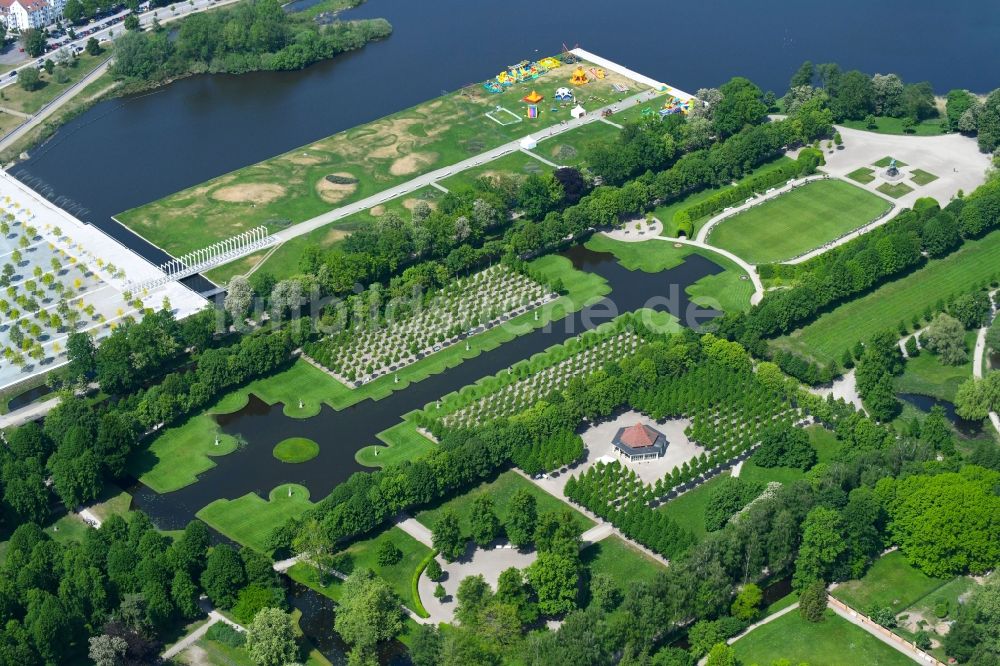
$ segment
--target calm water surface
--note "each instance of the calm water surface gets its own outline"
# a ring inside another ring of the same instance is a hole
[[[560,51],[562,43],[583,47],[691,92],[741,74],[780,93],[801,60],[834,61],[869,72],[896,71],[907,80],[929,80],[939,92],[958,86],[984,92],[1000,85],[999,2],[959,2],[946,7],[930,0],[818,3],[783,0],[709,0],[693,3],[670,3],[659,0],[581,0],[568,4],[510,0],[501,4],[460,0],[372,0],[347,14],[348,18],[386,17],[396,29],[389,39],[298,72],[190,77],[147,95],[101,103],[69,124],[16,170],[86,220],[101,226],[155,261],[164,257],[110,221],[110,216],[213,177],[491,76],[508,63]]]

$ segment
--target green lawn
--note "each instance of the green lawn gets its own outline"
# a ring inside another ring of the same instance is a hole
[[[912,169],[910,176],[911,180],[918,185],[923,186],[938,179],[938,176],[920,169]]]
[[[820,246],[872,221],[890,208],[888,202],[863,189],[839,180],[832,179],[812,182],[724,220],[713,229],[708,239],[710,244],[726,249],[753,264],[770,263],[789,259]]]
[[[972,376],[972,359],[976,335],[976,331],[968,331],[966,335],[965,343],[970,359],[964,364],[952,366],[942,364],[938,356],[923,349],[919,355],[906,361],[903,374],[894,379],[896,392],[926,395],[953,402],[959,386]]]
[[[666,567],[617,536],[612,535],[581,550],[581,557],[584,564],[589,567],[592,576],[601,573],[610,575],[623,590],[633,581],[651,582],[657,575],[666,571]]]
[[[938,579],[929,577],[907,563],[901,551],[894,551],[875,561],[863,577],[858,580],[846,581],[833,590],[833,595],[854,609],[867,614],[872,607],[890,607],[894,613],[898,613],[945,584],[951,579]]]
[[[283,440],[276,445],[273,450],[274,457],[284,463],[296,464],[305,462],[314,458],[319,454],[319,445],[311,439],[299,437],[294,437]]]
[[[73,61],[73,65],[65,68],[57,67],[51,76],[43,70],[40,71],[40,85],[37,89],[30,91],[26,90],[17,83],[4,88],[0,96],[0,106],[29,114],[34,114],[60,94],[76,83],[84,78],[109,57],[110,53],[106,51],[100,55],[94,56],[84,53],[80,55]],[[61,83],[56,80],[56,76],[60,70],[65,72],[67,79]]]
[[[420,175],[456,163],[570,118],[570,105],[559,105],[551,112],[554,90],[563,87],[576,65],[564,65],[528,83],[519,84],[498,95],[489,94],[478,83],[380,119],[319,140],[116,216],[118,220],[176,257],[258,225],[277,230],[378,193]],[[587,110],[594,110],[620,97],[611,85],[624,82],[632,95],[642,87],[610,72],[604,80],[593,81],[578,92],[578,100]],[[520,99],[533,89],[545,97],[538,119],[525,118],[527,106]],[[509,124],[496,123],[487,116],[499,105],[514,113]],[[339,176],[340,183],[332,183],[326,176]],[[492,74],[489,68],[482,71],[483,79]]]
[[[524,176],[552,171],[552,167],[521,151],[516,151],[508,155],[486,162],[481,166],[462,171],[441,181],[440,184],[448,190],[459,189],[465,187],[472,187],[479,178],[489,178],[499,175]]]
[[[564,166],[583,167],[586,163],[585,157],[588,147],[595,143],[601,143],[613,141],[621,131],[616,127],[605,122],[597,121],[575,128],[539,143],[538,147],[534,152],[555,163]]]
[[[580,528],[580,533],[593,526],[593,522],[568,504],[542,490],[519,474],[513,471],[508,471],[499,475],[495,480],[484,483],[462,495],[450,499],[434,507],[417,513],[414,518],[432,530],[438,518],[444,510],[449,509],[454,511],[458,517],[463,533],[469,535],[471,531],[469,519],[473,501],[478,495],[489,494],[494,500],[496,513],[502,524],[506,522],[508,504],[512,495],[518,490],[525,489],[537,499],[537,511],[539,515],[547,512],[568,510],[574,514]]]
[[[901,168],[902,167],[909,166],[904,162],[891,156],[886,156],[873,163],[873,166],[883,168],[887,167],[891,164],[894,159],[896,160],[896,166]]]
[[[722,186],[714,188],[705,189],[659,207],[654,210],[652,214],[664,224],[663,235],[677,237],[677,230],[673,223],[673,217],[676,212],[700,202],[726,189],[731,186]],[[793,161],[789,158],[783,155],[758,167],[742,179],[736,182],[741,184],[756,176]],[[706,216],[701,218],[693,220],[695,234],[702,224],[711,217]]]
[[[946,127],[944,118],[933,118],[925,120],[904,132],[903,119],[884,116],[878,116],[876,120],[876,129],[869,128],[864,120],[846,120],[839,123],[849,128],[884,134],[924,136],[935,136],[944,133]]]
[[[690,285],[685,290],[694,302],[705,307],[718,307],[726,311],[745,311],[749,309],[753,288],[752,281],[740,279],[747,274],[731,260],[717,253],[686,245],[676,246],[672,243],[652,238],[643,242],[630,243],[614,240],[598,233],[586,243],[586,248],[599,252],[611,252],[626,269],[655,273],[679,266],[687,256],[694,254],[701,255],[725,269],[722,273],[705,277]]]
[[[372,445],[358,450],[355,457],[358,462],[364,465],[372,467],[379,467],[400,462],[404,460],[415,460],[435,448],[435,443],[417,431],[416,424],[405,418],[401,423],[380,433],[378,437],[386,446]]]
[[[732,645],[741,664],[771,664],[780,659],[786,659],[793,664],[806,663],[818,666],[913,666],[913,662],[907,657],[868,633],[827,610],[823,622],[812,623],[803,619],[797,611],[792,611],[777,619],[752,631]]]
[[[876,189],[884,194],[893,198],[898,198],[912,192],[913,188],[904,183],[900,182],[901,183],[881,183]]]
[[[270,552],[266,545],[267,538],[274,529],[284,524],[289,518],[299,516],[314,505],[309,500],[309,489],[297,484],[283,484],[270,491],[268,500],[263,499],[255,493],[249,493],[235,500],[218,499],[197,512],[196,516],[221,533],[236,542],[264,553]]]
[[[844,304],[821,316],[810,324],[776,340],[772,344],[810,357],[822,363],[840,359],[845,349],[850,349],[858,340],[867,340],[878,331],[896,328],[899,321],[910,322],[915,315],[921,317],[926,306],[956,294],[964,293],[1000,274],[1000,231],[994,231],[981,239],[968,241],[957,251],[944,259],[930,261],[927,265],[909,275],[884,285],[869,294]]]
[[[730,476],[730,472],[727,471],[671,500],[657,510],[662,511],[668,515],[683,528],[692,532],[698,540],[704,538],[707,533],[705,526],[705,510],[714,488]]]
[[[848,174],[847,177],[862,184],[867,184],[875,180],[874,171],[872,168],[862,167]]]
[[[357,542],[348,547],[345,552],[349,555],[353,571],[366,568],[371,570],[390,584],[393,590],[408,607],[413,608],[415,605],[411,595],[411,585],[412,577],[418,565],[431,550],[397,527],[392,527],[373,538]],[[315,568],[306,563],[297,563],[288,572],[290,577],[318,591],[335,600],[339,600],[343,587],[339,578],[321,582]],[[378,564],[376,554],[379,544],[385,541],[391,541],[403,554],[401,561],[393,565],[383,566]]]

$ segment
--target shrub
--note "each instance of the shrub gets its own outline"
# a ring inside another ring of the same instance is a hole
[[[800,593],[799,608],[800,615],[806,620],[810,622],[821,622],[828,602],[825,584],[822,580],[816,580],[805,587]]]
[[[403,555],[402,551],[391,541],[386,540],[379,543],[376,549],[376,561],[381,566],[390,566],[400,562]]]
[[[871,619],[880,625],[887,628],[892,628],[897,626],[897,620],[891,608],[887,607],[881,607],[875,606],[870,609],[868,614]]]
[[[762,467],[773,467],[784,466],[807,470],[816,463],[817,455],[809,440],[808,434],[803,429],[788,425],[777,425],[769,428],[762,435],[761,445],[752,457],[753,462]]]
[[[207,631],[205,635],[209,640],[212,640],[234,648],[240,648],[244,646],[246,642],[246,636],[225,622],[215,622]]]
[[[430,580],[435,582],[440,581],[443,575],[443,571],[436,559],[432,559],[428,564],[425,571],[427,576]]]
[[[751,482],[738,477],[727,477],[717,486],[713,490],[705,510],[705,526],[707,531],[715,531],[721,529],[732,516],[760,494],[763,489],[763,484],[756,482]]]
[[[946,600],[942,600],[935,604],[934,611],[935,616],[942,619],[948,616],[949,612],[949,605]]]

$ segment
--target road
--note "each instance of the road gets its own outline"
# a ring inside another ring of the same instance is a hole
[[[43,107],[34,115],[9,133],[0,140],[0,151],[5,150],[22,138],[72,99],[81,91],[104,74],[110,65],[110,57],[86,76]]]
[[[45,401],[30,404],[22,408],[0,416],[0,430],[8,428],[20,426],[28,422],[37,420],[42,418],[50,411],[59,404],[61,399],[58,396]]]
[[[477,167],[521,149],[521,139],[517,139],[454,164],[430,172],[361,200],[332,210],[273,234],[283,243],[349,216],[366,210],[427,186],[435,185],[437,181],[447,178],[457,173]],[[650,99],[659,93],[652,91],[644,91],[603,107],[580,117],[535,132],[529,135],[539,142],[593,122],[600,121],[603,110],[622,110],[636,104]]]

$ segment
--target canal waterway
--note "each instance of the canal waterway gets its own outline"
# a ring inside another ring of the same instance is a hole
[[[546,327],[535,330],[378,401],[366,400],[339,411],[324,405],[318,415],[307,420],[285,417],[281,403],[270,406],[253,396],[241,411],[215,417],[225,433],[242,437],[247,444],[233,453],[213,459],[217,466],[200,475],[199,481],[175,492],[159,495],[141,483],[130,489],[137,507],[149,514],[160,529],[181,529],[202,507],[219,498],[234,499],[253,491],[266,498],[271,489],[284,483],[298,483],[307,487],[315,500],[323,497],[353,473],[365,468],[354,460],[358,448],[377,443],[377,434],[399,423],[401,416],[436,399],[501,370],[624,313],[644,307],[670,312],[689,325],[705,322],[720,313],[692,304],[684,289],[700,279],[723,271],[717,264],[697,254],[689,255],[682,264],[657,274],[625,270],[610,253],[598,253],[579,245],[564,252],[577,269],[597,273],[613,287],[610,295],[599,302]],[[321,453],[307,464],[292,465],[279,462],[271,453],[275,443],[292,436],[307,437],[319,443]]]

